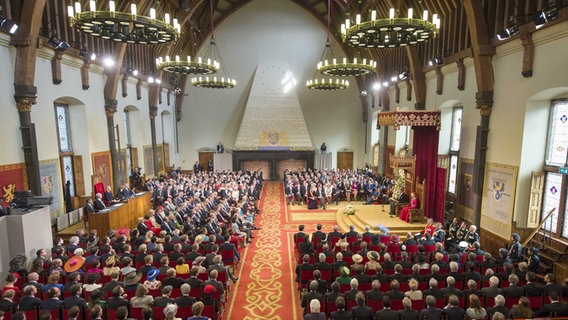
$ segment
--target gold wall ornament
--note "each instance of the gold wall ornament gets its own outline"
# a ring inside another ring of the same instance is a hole
[[[36,99],[34,98],[21,98],[17,99],[17,108],[19,112],[31,112],[32,106],[33,105],[37,103]]]
[[[481,104],[483,105],[478,105],[477,108],[478,109],[480,110],[480,115],[485,117],[489,117],[491,115],[492,109],[492,105],[488,104]]]
[[[109,118],[113,117],[117,110],[117,107],[115,106],[105,106],[105,113],[108,118]]]

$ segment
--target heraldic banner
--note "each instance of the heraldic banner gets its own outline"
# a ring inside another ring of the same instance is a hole
[[[485,175],[480,226],[485,229],[505,239],[509,239],[511,234],[512,226],[514,203],[514,199],[518,167],[503,164],[487,163]]]
[[[28,189],[26,176],[25,167],[24,163],[20,163],[14,164],[0,166],[0,179],[1,195],[2,199],[1,205],[5,207],[10,205],[13,200],[16,191],[22,191]]]

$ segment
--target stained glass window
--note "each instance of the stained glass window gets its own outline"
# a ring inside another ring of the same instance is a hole
[[[568,141],[568,102],[562,102],[560,103],[555,103],[552,108],[550,120],[549,137],[547,154],[547,158],[546,160],[547,164],[563,166],[566,165]]]
[[[448,187],[448,192],[455,194],[456,192],[457,177],[458,157],[457,155],[451,155],[450,158],[449,178]]]
[[[462,123],[462,117],[463,107],[454,107],[452,111],[452,120],[450,136],[450,153],[449,151],[450,160],[448,176],[448,183],[447,192],[449,193],[456,194],[456,190],[458,171],[460,144],[461,129]]]
[[[450,150],[456,152],[460,150],[460,138],[461,134],[462,116],[463,109],[461,107],[457,107],[453,109],[451,137],[450,148]]]
[[[55,111],[56,117],[57,129],[58,135],[58,139],[60,152],[72,152],[72,147],[71,143],[69,126],[67,105],[59,104],[55,104],[56,113]]]
[[[551,218],[542,226],[547,230],[549,230],[553,232],[557,232],[558,215],[558,211],[560,206],[560,202],[562,186],[562,175],[557,173],[547,172],[546,175],[546,180],[543,199],[543,208],[541,220],[553,209],[556,209]]]

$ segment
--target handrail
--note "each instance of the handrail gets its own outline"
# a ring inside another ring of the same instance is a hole
[[[538,232],[546,221],[551,217],[556,208],[552,208],[554,209],[551,209],[545,218],[541,221],[539,225],[530,235],[522,244],[522,247],[525,247],[530,241]]]

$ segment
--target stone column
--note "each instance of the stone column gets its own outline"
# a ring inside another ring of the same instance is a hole
[[[36,104],[36,96],[37,90],[35,86],[21,86],[15,85],[15,98],[20,120],[20,128],[22,139],[22,149],[24,156],[28,186],[28,189],[31,190],[34,195],[41,195],[41,188],[39,168],[39,160],[36,136],[34,123],[31,122],[31,113],[32,105]]]
[[[120,180],[118,174],[118,162],[119,158],[118,156],[118,152],[116,148],[116,142],[114,116],[117,110],[117,100],[111,99],[105,99],[105,112],[107,119],[107,127],[109,143],[109,149],[111,156],[111,164],[113,176],[113,192],[116,192],[120,185]]]
[[[156,131],[155,118],[157,117],[158,107],[156,106],[150,106],[149,110],[150,116],[151,139],[152,143],[153,160],[154,174],[156,176],[158,176],[159,172],[157,152],[158,154],[159,150],[157,149],[156,136]]]

